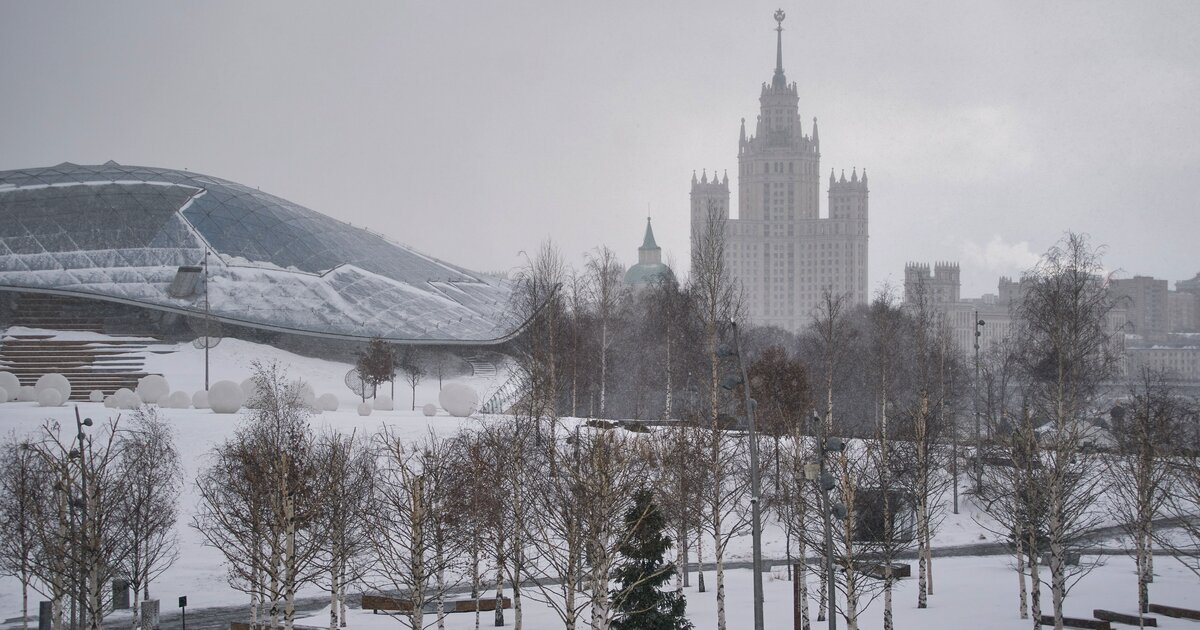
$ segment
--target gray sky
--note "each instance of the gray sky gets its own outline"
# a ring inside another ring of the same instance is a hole
[[[773,18],[778,2],[646,2],[112,3],[2,2],[0,11],[0,169],[115,160],[122,163],[185,168],[251,185],[335,217],[379,230],[430,254],[482,271],[512,268],[545,237],[552,237],[573,262],[595,245],[610,244],[628,264],[635,263],[648,206],[659,243],[683,273],[687,263],[689,182],[693,169],[735,169],[739,118],[755,119],[759,89],[774,68]],[[901,280],[905,260],[961,260],[965,297],[994,291],[998,274],[1016,274],[1066,230],[1085,231],[1109,247],[1105,262],[1111,268],[1178,281],[1200,271],[1196,245],[1200,227],[1200,2],[943,1],[785,3],[784,63],[789,80],[799,83],[801,116],[820,118],[823,169],[868,168],[871,183],[870,284]]]

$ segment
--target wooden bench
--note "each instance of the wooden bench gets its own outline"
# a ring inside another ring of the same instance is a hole
[[[405,598],[380,595],[370,595],[364,594],[361,598],[361,609],[366,610],[371,610],[377,615],[380,611],[408,613],[412,611],[412,602]],[[469,598],[445,598],[444,603],[444,613],[474,612],[477,604],[480,611],[494,611],[498,600],[494,597]],[[426,602],[423,608],[426,614],[437,614],[437,599]],[[500,599],[503,609],[512,609],[512,600],[506,596]]]
[[[1111,630],[1111,625],[1109,621],[1094,619],[1063,617],[1063,625],[1067,627],[1082,628],[1090,630]],[[1041,624],[1053,626],[1055,621],[1053,615],[1041,615]]]
[[[1137,626],[1157,627],[1157,618],[1126,614],[1102,609],[1093,609],[1093,617],[1101,620],[1118,623]]]
[[[1148,607],[1150,612],[1157,613],[1171,617],[1200,621],[1200,611],[1184,608],[1150,603]]]

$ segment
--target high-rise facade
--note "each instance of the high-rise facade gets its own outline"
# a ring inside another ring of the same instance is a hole
[[[738,217],[730,218],[730,192],[728,175],[691,177],[691,233],[693,254],[704,231],[717,217],[725,232],[725,257],[732,279],[740,284],[746,313],[753,324],[777,326],[797,332],[809,324],[825,290],[845,295],[853,305],[867,301],[868,221],[868,186],[866,170],[860,176],[854,168],[850,176],[829,174],[827,216],[820,215],[820,141],[815,116],[808,136],[801,125],[797,84],[787,82],[782,63],[782,24],[784,13],[777,10],[777,59],[772,81],[762,85],[759,113],[753,134],[748,135],[743,118],[738,149]]]

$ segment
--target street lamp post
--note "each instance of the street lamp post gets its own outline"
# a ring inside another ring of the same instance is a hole
[[[740,377],[727,380],[721,384],[727,389],[732,389],[740,379],[743,388],[744,402],[747,414],[749,448],[750,454],[752,541],[753,597],[754,630],[764,630],[761,535],[760,488],[757,439],[755,413],[756,401],[750,397],[748,372],[741,351],[737,323],[731,321],[734,347],[732,352],[718,352],[725,356],[732,354],[737,356],[739,365]]]
[[[211,345],[212,328],[210,312],[209,293],[209,272],[208,263],[209,251],[206,247],[204,257],[204,289],[205,311],[205,323],[204,327],[205,331],[204,347],[205,367],[205,390],[209,390],[209,349]]]
[[[89,626],[95,626],[96,611],[89,611],[89,607],[85,605],[88,588],[88,567],[92,561],[91,554],[91,534],[88,530],[88,469],[84,444],[84,437],[83,428],[91,425],[91,418],[79,418],[79,407],[76,407],[76,439],[79,445],[79,585],[79,629],[83,629],[85,616]]]
[[[974,313],[975,324],[974,337],[974,361],[975,365],[974,400],[975,481],[975,491],[977,495],[981,492],[982,478],[981,419],[980,421],[979,397],[980,362],[979,358],[981,327],[987,323],[979,317],[977,309]]]

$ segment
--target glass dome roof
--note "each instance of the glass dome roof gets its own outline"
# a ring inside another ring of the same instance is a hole
[[[283,199],[236,183],[191,172],[109,163],[88,167],[66,163],[51,167],[0,172],[0,288],[38,290],[91,296],[191,314],[204,312],[204,286],[182,298],[167,293],[181,267],[202,265],[208,249],[208,293],[210,314],[227,322],[307,334],[341,337],[381,337],[398,341],[440,343],[501,341],[520,325],[504,315],[511,289],[503,281],[426,256],[372,232],[339,221]]]

